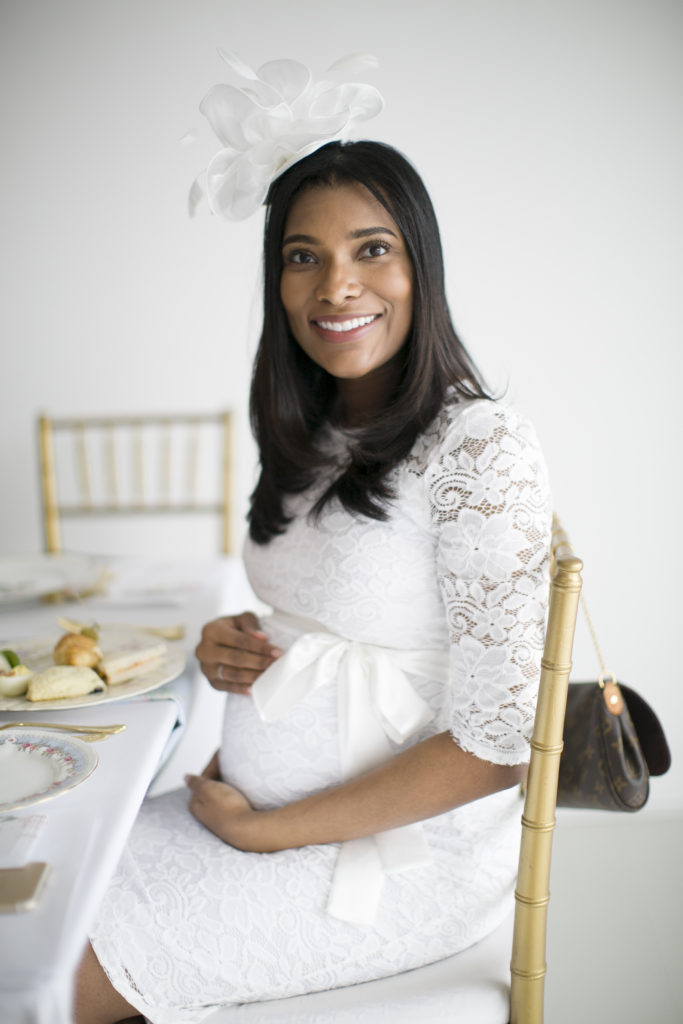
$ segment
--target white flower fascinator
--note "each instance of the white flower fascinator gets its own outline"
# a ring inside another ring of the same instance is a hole
[[[190,215],[194,214],[205,194],[212,212],[230,220],[246,219],[263,203],[272,181],[293,164],[331,140],[348,138],[356,125],[377,115],[383,107],[383,100],[377,89],[370,85],[337,81],[340,76],[357,76],[377,67],[377,59],[369,55],[355,54],[338,60],[328,70],[329,79],[316,82],[307,66],[291,60],[270,61],[254,71],[232,52],[219,50],[219,54],[243,84],[239,85],[219,84],[212,87],[203,98],[199,108],[223,146],[209,162],[205,175],[195,181],[189,194]]]

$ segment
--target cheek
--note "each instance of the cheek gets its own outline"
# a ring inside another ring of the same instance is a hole
[[[280,298],[289,326],[297,341],[301,344],[308,325],[308,287],[303,275],[284,275],[281,280],[280,291]]]
[[[385,278],[381,285],[387,298],[390,300],[397,312],[404,314],[407,309],[412,316],[413,290],[412,273],[408,273],[404,267],[394,267],[391,272]]]
[[[412,280],[402,276],[394,280],[393,297],[393,301],[396,317],[400,324],[407,329],[412,322],[413,314],[413,295]]]
[[[289,313],[292,306],[291,285],[285,278],[282,278],[280,284],[280,300],[287,316],[289,317]]]
[[[306,351],[305,341],[306,342],[304,327],[308,323],[307,319],[301,311],[301,306],[296,302],[290,287],[281,287],[280,296],[282,305],[287,323],[295,341]]]

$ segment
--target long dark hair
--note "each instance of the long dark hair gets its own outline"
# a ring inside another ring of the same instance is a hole
[[[251,497],[249,520],[251,538],[260,544],[285,531],[289,521],[282,500],[309,487],[330,458],[315,443],[335,404],[336,380],[305,354],[292,335],[280,298],[283,232],[292,202],[308,187],[360,183],[385,207],[403,234],[413,269],[413,317],[411,331],[402,351],[403,359],[399,380],[390,402],[371,422],[353,431],[348,464],[311,509],[316,515],[335,497],[349,512],[386,520],[393,492],[387,478],[389,471],[409,453],[416,439],[436,416],[449,387],[462,398],[489,397],[481,376],[453,328],[445,294],[443,259],[439,230],[432,204],[421,178],[406,158],[392,147],[371,140],[351,143],[331,142],[298,162],[274,181],[268,193],[264,243],[264,324],[254,367],[250,403],[251,424],[260,450],[260,477]]]

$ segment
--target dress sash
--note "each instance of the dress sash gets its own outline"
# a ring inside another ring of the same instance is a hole
[[[446,651],[390,648],[349,639],[333,633],[315,621],[276,611],[269,622],[301,634],[281,657],[265,670],[251,688],[255,704],[263,721],[272,722],[286,715],[305,696],[336,679],[337,683],[340,756],[343,779],[351,779],[393,758],[390,740],[400,745],[434,718],[432,710],[414,690],[406,674],[448,682],[448,655]],[[421,826],[417,823],[341,843],[327,908],[330,915],[366,927],[374,922],[385,875],[430,863],[432,857]]]

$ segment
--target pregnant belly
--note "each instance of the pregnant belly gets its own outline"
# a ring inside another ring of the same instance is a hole
[[[313,693],[296,705],[286,716],[275,722],[262,722],[251,698],[233,694],[227,695],[220,755],[221,774],[224,780],[237,787],[257,809],[266,809],[294,801],[314,792],[336,785],[341,781],[337,724],[336,686],[328,685]]]

